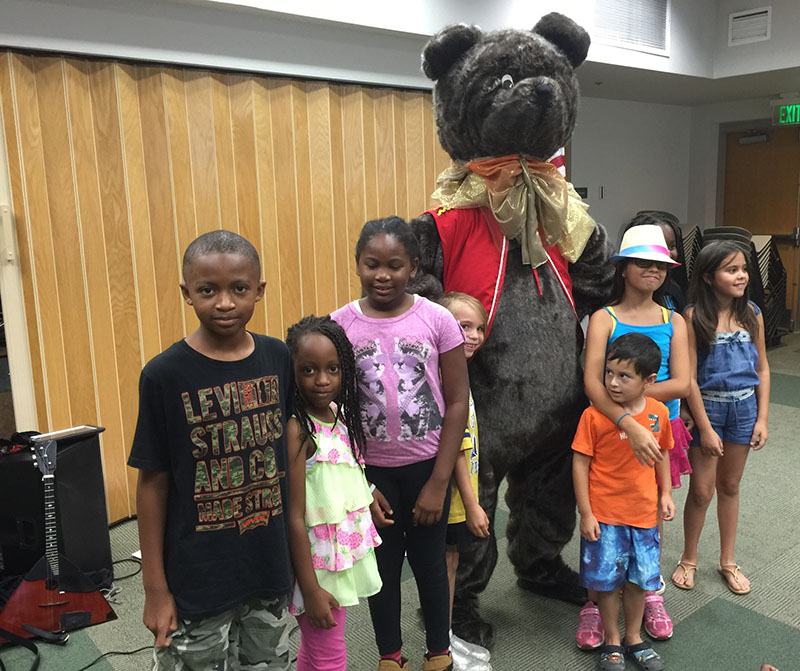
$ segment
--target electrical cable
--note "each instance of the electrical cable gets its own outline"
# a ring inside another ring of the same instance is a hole
[[[140,561],[136,559],[132,558],[126,558],[112,562],[112,565],[114,565],[125,562],[133,562],[137,564],[138,568],[135,572],[119,577],[114,577],[115,582],[127,579],[135,576],[142,572],[142,566]]]
[[[115,655],[120,655],[127,656],[140,653],[141,652],[154,649],[152,645],[147,646],[135,650],[129,651],[112,651],[102,654],[86,666],[82,667],[77,671],[85,671],[90,668],[103,659],[108,656]]]

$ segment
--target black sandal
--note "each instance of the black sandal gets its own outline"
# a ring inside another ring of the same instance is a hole
[[[625,654],[632,659],[641,670],[648,671],[663,671],[665,668],[663,661],[659,655],[653,650],[652,645],[649,641],[644,641],[640,643],[625,646]]]
[[[605,645],[600,648],[600,660],[599,671],[624,671],[626,667],[624,659],[625,649],[620,645]]]

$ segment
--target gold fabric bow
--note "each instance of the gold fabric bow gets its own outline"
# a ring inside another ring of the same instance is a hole
[[[555,243],[568,261],[575,262],[580,256],[594,229],[594,221],[587,212],[588,206],[552,164],[522,157],[518,155],[505,156],[471,161],[464,165],[452,166],[443,171],[437,180],[437,189],[431,196],[448,208],[489,207],[495,217],[504,236],[520,241],[523,262],[535,268],[545,263],[547,259],[542,241],[549,247]]]

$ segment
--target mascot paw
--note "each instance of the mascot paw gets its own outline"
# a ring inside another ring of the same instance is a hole
[[[452,629],[454,634],[466,641],[490,649],[494,642],[494,633],[493,626],[482,618],[477,607],[477,602],[471,601],[466,603],[454,604],[452,616]]]
[[[578,574],[566,565],[561,558],[543,561],[533,566],[523,576],[519,571],[517,583],[519,587],[545,597],[552,598],[579,605],[583,605],[587,598],[586,590],[580,585]]]

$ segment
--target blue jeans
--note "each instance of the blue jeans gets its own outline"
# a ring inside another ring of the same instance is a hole
[[[724,443],[730,443],[748,445],[751,440],[758,413],[758,407],[755,392],[743,399],[718,400],[704,397],[703,402],[705,410],[712,427]],[[698,432],[693,432],[694,444],[700,445]]]

